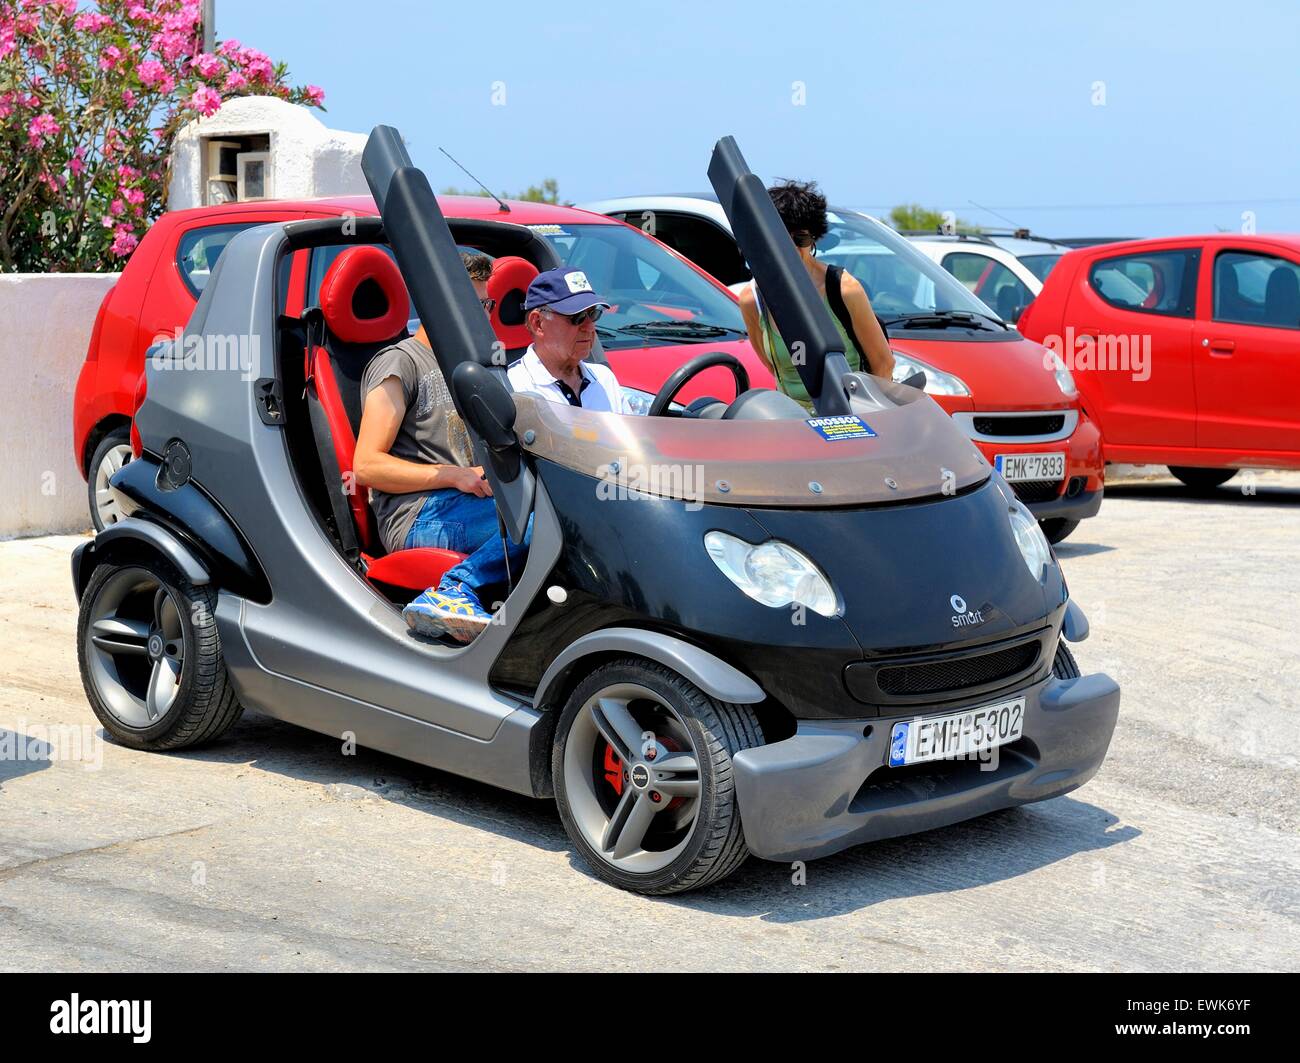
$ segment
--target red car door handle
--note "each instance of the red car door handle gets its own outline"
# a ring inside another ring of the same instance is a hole
[[[1228,355],[1232,353],[1235,349],[1235,341],[1224,339],[1214,339],[1206,338],[1202,340],[1202,346],[1207,348],[1213,353]]]

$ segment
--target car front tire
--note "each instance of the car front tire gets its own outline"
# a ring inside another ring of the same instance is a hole
[[[1188,487],[1195,490],[1204,491],[1212,490],[1225,483],[1235,475],[1238,470],[1234,469],[1202,468],[1168,466],[1170,473]]]
[[[669,668],[633,657],[602,664],[574,689],[560,715],[551,759],[559,816],[575,848],[599,878],[617,887],[644,894],[665,895],[708,886],[734,872],[748,857],[735,790],[732,757],[741,750],[763,744],[762,730],[752,707],[715,700]]]
[[[1072,533],[1079,525],[1080,521],[1064,518],[1049,518],[1039,522],[1041,528],[1049,543],[1054,545],[1060,543]]]

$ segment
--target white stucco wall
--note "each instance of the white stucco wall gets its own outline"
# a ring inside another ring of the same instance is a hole
[[[191,122],[178,133],[173,148],[171,177],[168,194],[168,209],[176,210],[203,205],[203,143],[206,139],[270,134],[273,199],[295,199],[341,194],[367,193],[368,189],[359,165],[366,138],[364,134],[328,129],[310,109],[271,97],[249,96],[227,100],[214,115]]]
[[[72,411],[75,386],[98,308],[106,291],[117,281],[118,274],[0,274],[0,372],[6,399],[0,421],[0,538],[88,530],[90,522],[86,485],[77,470],[72,450]]]

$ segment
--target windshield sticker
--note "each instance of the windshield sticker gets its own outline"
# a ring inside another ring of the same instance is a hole
[[[527,227],[541,236],[566,236],[570,235],[561,225],[555,224],[532,224]]]
[[[847,439],[873,438],[878,434],[858,416],[831,416],[807,419],[806,423],[826,441],[837,441]]]

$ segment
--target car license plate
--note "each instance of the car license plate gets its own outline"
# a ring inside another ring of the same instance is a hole
[[[995,455],[995,466],[1008,482],[1041,481],[1060,481],[1065,475],[1065,454],[1060,452],[1006,455]]]
[[[1025,699],[1021,697],[995,704],[966,710],[948,715],[895,722],[892,728],[888,764],[895,767],[973,754],[1018,740],[1022,736],[1025,711]]]

